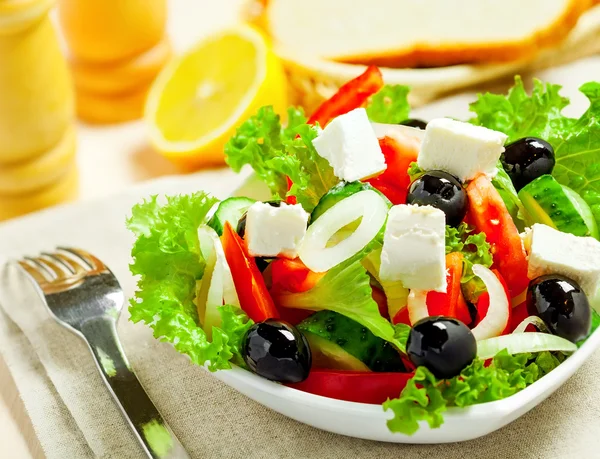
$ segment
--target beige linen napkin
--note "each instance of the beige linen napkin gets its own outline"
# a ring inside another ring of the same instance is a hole
[[[279,415],[238,394],[178,353],[169,345],[153,339],[147,326],[129,323],[126,310],[118,327],[126,353],[143,384],[193,458],[395,458],[401,457],[488,458],[597,457],[600,450],[600,352],[596,353],[575,376],[545,402],[514,423],[486,437],[465,443],[433,446],[384,444],[344,437],[315,429]],[[42,446],[48,458],[66,459],[96,457],[121,459],[143,457],[102,383],[85,345],[53,321],[18,271],[9,267],[0,272],[0,349],[13,375]],[[57,208],[0,225],[0,257],[13,258],[63,245],[82,247],[97,255],[115,272],[128,296],[132,294],[136,284],[128,270],[131,236],[124,227],[124,220],[132,205],[151,194],[191,192],[202,188],[224,198],[241,183],[242,178],[229,171],[214,171],[178,178],[161,179],[133,188],[119,196]],[[600,76],[600,59],[590,59],[570,68],[561,68],[542,76],[566,85],[566,94],[572,96],[581,82]],[[414,112],[416,116],[428,118],[442,115],[467,116],[466,103],[473,95],[460,95]],[[579,96],[572,110],[578,113],[586,107]]]

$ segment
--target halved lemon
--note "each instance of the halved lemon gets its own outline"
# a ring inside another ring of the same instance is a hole
[[[242,25],[221,32],[202,41],[182,56],[166,66],[155,81],[150,91],[145,108],[145,118],[150,128],[150,139],[154,146],[166,157],[185,168],[194,168],[224,164],[223,148],[226,142],[235,132],[236,127],[263,105],[273,105],[276,112],[283,114],[287,104],[285,77],[282,66],[262,34],[250,26]]]

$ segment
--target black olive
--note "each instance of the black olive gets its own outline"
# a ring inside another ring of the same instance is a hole
[[[292,383],[301,382],[308,377],[312,361],[310,348],[306,339],[294,326],[285,322],[271,319],[264,322],[254,324],[245,335],[242,342],[242,353],[244,360],[250,369],[257,374],[267,379],[274,381]]]
[[[424,121],[419,119],[407,119],[403,121],[398,124],[416,128],[418,128],[423,130],[427,127],[427,122]]]
[[[437,378],[446,379],[456,376],[475,359],[477,351],[477,344],[475,338],[468,327],[458,319],[438,316],[424,318],[417,322],[410,331],[407,343],[407,353],[411,361],[417,366],[426,366]]]
[[[236,231],[241,238],[244,238],[245,234],[246,222],[247,216],[247,212],[244,212],[244,213],[238,222],[236,229]],[[263,203],[271,205],[273,207],[280,207],[281,205],[281,201],[275,200],[271,200],[273,201],[266,201]]]
[[[576,282],[566,277],[558,275],[544,275],[531,281],[528,288],[527,297],[528,310],[530,314],[539,316],[553,333],[575,343],[587,337],[591,329],[591,310],[587,296]]]
[[[462,221],[466,214],[468,206],[468,199],[466,191],[459,180],[447,172],[434,170],[426,172],[418,178],[411,184],[407,198],[407,204],[428,205],[438,208],[446,214],[446,224],[452,226],[458,226]]]
[[[501,160],[504,168],[510,177],[517,191],[540,176],[551,173],[555,164],[555,156],[553,148],[549,143],[544,140],[533,137],[527,137],[518,140],[506,146],[505,152],[501,155]]]

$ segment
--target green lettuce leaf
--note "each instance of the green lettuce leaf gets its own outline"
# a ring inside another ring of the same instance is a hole
[[[372,290],[370,284],[370,278],[360,261],[354,257],[330,269],[326,274],[312,289],[301,293],[279,292],[274,293],[275,302],[284,307],[317,311],[322,310],[330,310],[341,314],[359,323],[368,329],[375,335],[400,347],[405,348],[405,344],[397,343],[395,336],[395,330],[391,323],[380,315],[377,303],[372,299]]]
[[[581,340],[576,343],[578,347],[581,347],[587,340],[600,326],[600,314],[593,309],[592,308],[591,327],[590,332],[588,336],[585,338]]]
[[[501,163],[497,163],[497,175],[493,178],[492,183],[500,195],[519,231],[523,231],[526,224],[530,226],[528,215],[509,176],[503,167]]]
[[[469,301],[475,302],[479,295],[486,290],[485,285],[473,272],[472,268],[474,264],[480,264],[490,268],[493,262],[490,244],[486,241],[486,237],[484,233],[473,234],[474,228],[469,226],[463,222],[457,228],[446,225],[445,245],[446,243],[446,254],[453,252],[458,252],[463,254],[464,258],[463,275],[462,273],[461,281],[463,288],[463,292]]]
[[[561,96],[559,92],[562,86],[549,83],[545,84],[538,80],[533,81],[534,86],[530,97],[527,93],[521,77],[515,76],[515,83],[506,96],[488,93],[478,95],[478,100],[470,105],[470,109],[477,116],[469,121],[474,124],[479,125],[505,133],[509,136],[508,143],[527,136],[535,136],[550,141],[557,133],[570,130],[574,123],[573,119],[564,117],[561,112],[569,103],[569,99]]]
[[[287,155],[273,159],[273,166],[285,171],[293,183],[292,187],[287,194],[296,197],[298,203],[302,205],[309,213],[314,209],[323,195],[339,182],[327,160],[318,155],[312,143],[313,139],[317,137],[318,132],[315,127],[304,124],[293,129],[293,136],[284,140],[284,145]],[[287,162],[289,158],[294,158],[294,162]],[[299,162],[299,167],[295,166],[295,162]]]
[[[370,101],[366,108],[367,114],[370,120],[378,123],[397,124],[405,120],[409,117],[410,109],[410,105],[407,98],[409,91],[408,86],[398,85],[386,85],[372,96]]]
[[[446,380],[437,379],[426,367],[418,367],[413,378],[408,381],[399,398],[387,401],[382,405],[385,411],[392,410],[394,417],[387,423],[391,431],[411,435],[419,429],[419,421],[426,421],[432,429],[439,427],[443,424],[443,413],[451,406],[461,407],[503,399],[512,395],[533,383],[556,367],[562,359],[548,352],[543,352],[536,355],[528,354],[509,355],[505,349],[495,356],[490,366],[485,366],[485,361],[477,359],[463,370],[459,376]]]
[[[559,95],[560,85],[544,84],[535,79],[532,94],[528,95],[520,78],[516,78],[515,85],[506,96],[490,94],[480,95],[478,100],[469,107],[477,115],[469,121],[475,124],[501,131],[509,135],[509,142],[528,136],[535,136],[546,140],[554,147],[556,158],[556,165],[552,174],[558,182],[569,187],[580,194],[590,206],[597,222],[600,223],[600,164],[597,159],[600,153],[600,83],[590,82],[583,85],[579,90],[591,101],[588,110],[578,119],[569,118],[562,115],[562,109],[569,104],[569,100]]]
[[[316,205],[320,197],[339,181],[333,174],[333,170],[327,161],[318,155],[312,144],[312,140],[316,137],[318,132],[316,127],[305,124],[307,120],[301,109],[289,108],[287,115],[287,126],[283,127],[280,119],[271,106],[259,108],[257,113],[242,124],[225,146],[226,161],[234,171],[239,172],[244,165],[250,165],[261,180],[270,188],[273,195],[281,199],[291,195],[296,196],[297,200],[309,213]],[[288,176],[293,182],[293,188],[288,192],[287,180]]]
[[[397,323],[399,324],[394,325],[394,335],[395,343],[401,352],[406,353],[406,349],[407,343],[411,328],[410,326],[402,323]]]
[[[420,167],[416,161],[410,163],[409,168],[407,172],[410,178],[411,183],[423,174],[426,172]]]
[[[197,229],[205,221],[207,213],[217,200],[200,191],[190,195],[167,197],[166,204],[160,206],[156,196],[134,207],[126,225],[137,237],[132,250],[133,263],[129,266],[132,274],[140,276],[135,297],[130,302],[129,309],[133,323],[142,321],[152,327],[156,338],[172,343],[178,351],[188,355],[195,364],[203,365],[210,360],[210,370],[231,368],[229,360],[239,355],[242,335],[253,324],[239,308],[232,306],[220,307],[221,327],[212,329],[212,341],[208,340],[198,321],[197,309],[193,301],[196,293],[196,283],[203,275],[205,263],[201,253]]]
[[[251,166],[257,175],[271,190],[273,194],[281,199],[285,197],[287,190],[287,183],[285,174],[271,166],[270,161],[274,158],[283,155],[282,137],[287,135],[281,125],[280,116],[276,114],[271,106],[266,106],[259,109],[256,114],[247,120],[236,130],[236,134],[229,140],[225,147],[225,158],[227,163],[235,172],[239,172],[243,166],[247,164]],[[303,122],[300,114],[291,109],[287,112],[289,119],[298,122]]]

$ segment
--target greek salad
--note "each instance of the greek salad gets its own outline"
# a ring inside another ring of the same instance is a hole
[[[302,391],[346,401],[380,404],[395,415],[387,422],[391,431],[411,435],[422,421],[439,428],[445,410],[509,397],[548,374],[581,345],[599,325],[600,244],[598,227],[600,213],[600,83],[588,83],[580,89],[590,101],[589,109],[577,120],[561,115],[569,101],[559,94],[560,87],[536,81],[530,96],[519,77],[507,96],[486,93],[471,105],[472,120],[411,119],[406,86],[385,86],[379,69],[371,67],[348,83],[307,118],[299,108],[289,108],[285,122],[267,106],[242,124],[226,146],[226,161],[236,172],[248,164],[273,195],[267,202],[241,196],[218,200],[204,192],[168,197],[163,202],[155,196],[134,207],[127,226],[136,234],[131,272],[139,277],[137,294],[130,304],[131,321],[143,321],[153,328],[155,337],[167,341],[197,364],[215,371],[238,365],[265,378]]]

